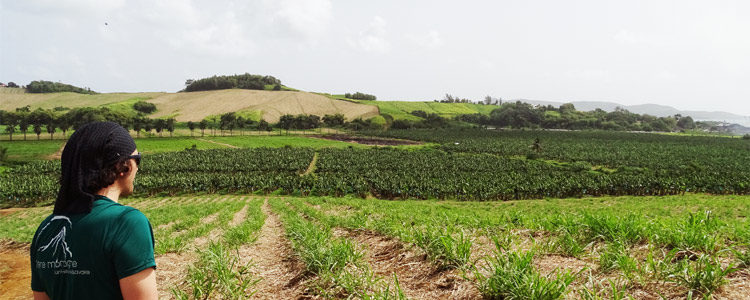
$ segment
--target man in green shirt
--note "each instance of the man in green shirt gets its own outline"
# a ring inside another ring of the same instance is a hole
[[[30,250],[32,277],[31,285],[35,299],[157,299],[157,292],[155,275],[154,244],[152,228],[147,218],[137,209],[116,203],[120,197],[133,194],[133,181],[138,170],[140,158],[134,141],[127,131],[119,125],[109,122],[97,122],[88,124],[76,130],[67,143],[61,157],[61,184],[53,213],[40,224],[33,238]]]

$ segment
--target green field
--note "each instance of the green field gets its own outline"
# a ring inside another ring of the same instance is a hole
[[[121,202],[139,209],[151,220],[157,244],[157,262],[178,263],[187,257],[173,254],[195,253],[195,263],[182,265],[184,277],[170,278],[159,286],[166,297],[172,292],[191,294],[195,292],[229,296],[257,291],[264,281],[276,278],[253,277],[274,268],[283,272],[300,272],[274,263],[281,253],[294,253],[289,259],[298,262],[309,275],[301,285],[310,288],[309,293],[324,298],[421,298],[424,293],[447,296],[460,291],[471,297],[528,299],[543,293],[551,299],[563,298],[606,299],[629,297],[654,298],[716,297],[734,299],[743,295],[743,287],[748,281],[750,230],[750,196],[691,195],[652,197],[611,197],[490,202],[362,200],[358,198],[221,196],[126,198]],[[42,219],[51,212],[51,207],[41,207],[0,214],[0,240],[27,242]],[[247,258],[240,254],[284,241],[290,245],[275,249],[274,253],[256,253]],[[280,220],[284,231],[262,230]],[[438,287],[435,282],[453,277],[451,285]],[[207,274],[213,279],[207,282],[194,277]],[[242,210],[246,218],[237,220]]]
[[[301,147],[324,148],[326,147],[341,148],[346,148],[350,146],[360,148],[364,148],[369,147],[363,145],[338,141],[319,138],[292,135],[286,136],[256,136],[212,137],[207,137],[206,140],[209,140],[227,144],[242,148],[269,147],[286,147],[284,146]]]
[[[398,101],[376,101],[354,100],[359,103],[377,106],[381,114],[389,114],[395,119],[418,120],[422,118],[409,114],[414,111],[419,110],[429,113],[435,113],[443,117],[450,118],[462,114],[472,114],[479,113],[489,115],[490,112],[499,107],[491,105],[486,105],[463,103],[450,103]]]
[[[14,135],[14,141],[0,141],[0,147],[8,148],[7,156],[9,160],[24,161],[29,161],[33,160],[46,159],[60,150],[64,142],[63,140],[46,140],[42,139],[37,141],[35,134],[32,139],[29,135],[29,140],[25,141],[15,139],[18,137],[23,138],[22,134],[19,136]]]

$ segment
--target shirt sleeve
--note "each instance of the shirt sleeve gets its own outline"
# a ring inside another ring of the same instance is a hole
[[[151,224],[143,213],[134,209],[122,215],[119,221],[119,225],[113,240],[113,260],[117,278],[121,279],[137,273],[147,268],[156,267],[154,256],[154,239]]]

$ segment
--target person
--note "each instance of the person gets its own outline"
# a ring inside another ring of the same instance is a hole
[[[75,131],[66,144],[61,157],[61,169],[60,186],[52,214],[45,219],[36,230],[30,247],[31,269],[31,287],[35,299],[154,299],[158,297],[155,275],[154,242],[152,227],[146,216],[137,209],[119,204],[118,200],[133,193],[133,182],[139,167],[141,157],[136,148],[135,142],[126,129],[113,122],[97,122],[87,124]]]

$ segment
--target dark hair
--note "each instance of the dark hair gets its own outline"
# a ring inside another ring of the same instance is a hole
[[[114,183],[120,173],[125,173],[130,171],[128,156],[137,149],[135,143],[128,131],[118,124],[110,122],[93,122],[85,125],[75,131],[70,137],[66,144],[61,157],[61,166],[60,189],[57,196],[53,213],[67,215],[86,213],[90,212],[97,197],[96,195],[99,190]]]
[[[84,183],[85,191],[91,194],[94,194],[103,188],[112,185],[116,180],[120,173],[125,173],[130,172],[129,159],[125,158],[117,161],[111,165],[98,170],[92,170],[91,172],[84,174]]]

